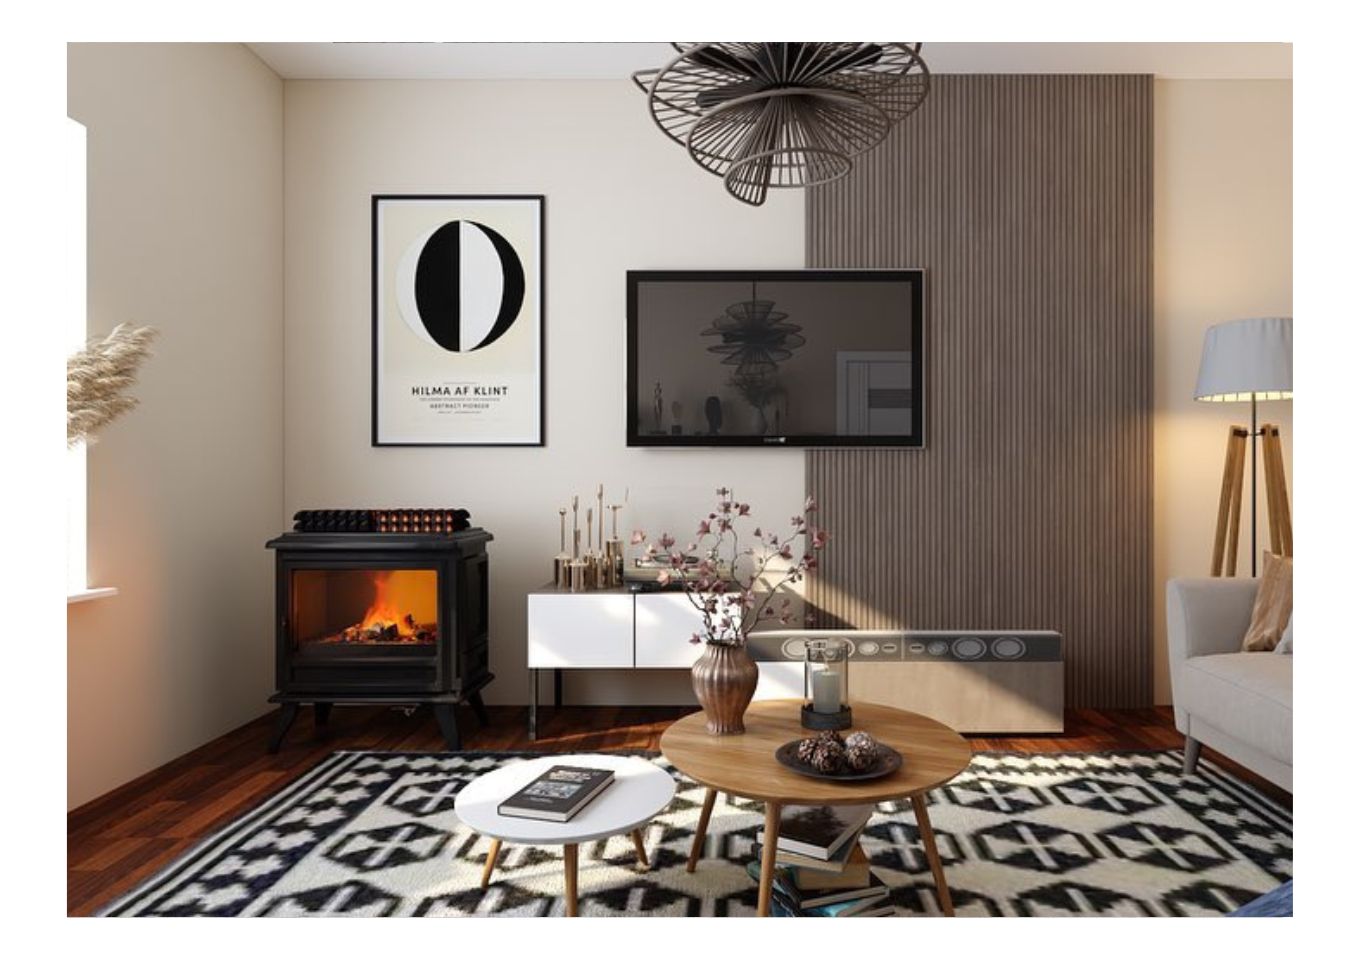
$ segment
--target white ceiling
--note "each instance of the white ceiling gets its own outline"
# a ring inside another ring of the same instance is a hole
[[[626,79],[635,70],[661,66],[674,55],[666,43],[542,43],[500,42],[496,43],[255,43],[247,45],[283,79]],[[933,73],[1145,73],[1168,79],[1292,79],[1293,45],[1278,43],[1009,43],[924,43],[922,53]]]

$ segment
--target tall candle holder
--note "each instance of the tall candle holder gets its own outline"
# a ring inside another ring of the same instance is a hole
[[[598,485],[595,497],[595,506],[584,508],[585,540],[583,549],[581,498],[574,494],[571,498],[572,521],[569,544],[567,521],[568,506],[564,506],[558,510],[560,542],[559,553],[553,558],[553,583],[557,589],[570,592],[579,592],[617,587],[623,585],[624,559],[624,546],[619,536],[618,512],[623,508],[623,504],[605,504],[604,485]],[[606,537],[604,512],[608,508],[611,512],[610,529]]]
[[[553,569],[555,586],[560,589],[567,589],[569,585],[568,571],[567,567],[572,558],[567,550],[566,507],[559,508],[560,530],[560,541],[559,552],[554,559]]]

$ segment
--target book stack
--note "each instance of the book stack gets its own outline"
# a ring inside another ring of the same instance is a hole
[[[798,917],[888,916],[896,913],[889,889],[872,870],[858,839],[873,809],[868,805],[856,806],[784,806],[781,816],[772,891],[771,915]],[[761,830],[754,848],[756,859],[747,864],[749,875],[758,883],[763,837]]]

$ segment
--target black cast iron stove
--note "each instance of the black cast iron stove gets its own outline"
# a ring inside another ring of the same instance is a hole
[[[462,749],[454,707],[466,701],[483,725],[487,719],[480,691],[494,678],[488,669],[488,531],[468,526],[462,511],[301,511],[295,530],[266,543],[276,554],[276,680],[278,691],[269,701],[282,705],[269,742],[269,752],[276,752],[303,704],[313,703],[318,726],[326,723],[333,704],[417,704],[429,707],[451,751]]]

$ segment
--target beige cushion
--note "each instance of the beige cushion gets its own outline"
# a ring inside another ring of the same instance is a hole
[[[1274,649],[1285,629],[1292,613],[1293,593],[1293,579],[1292,560],[1266,552],[1250,625],[1244,638],[1242,647],[1244,651],[1270,651]]]

